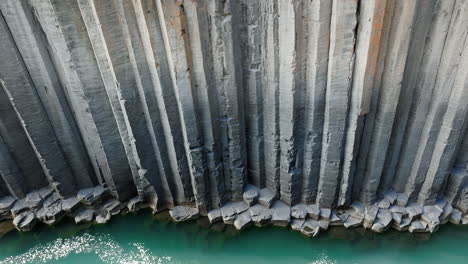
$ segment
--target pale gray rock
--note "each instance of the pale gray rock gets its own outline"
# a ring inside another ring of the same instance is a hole
[[[61,203],[62,199],[58,193],[57,192],[53,192],[52,194],[43,201],[43,207],[47,208],[56,203],[60,201]]]
[[[464,225],[468,225],[468,215],[464,215],[462,219],[461,220],[461,224]]]
[[[36,222],[35,214],[30,211],[26,211],[19,214],[13,219],[13,223],[16,229],[20,231],[30,231],[35,225],[37,221]]]
[[[223,206],[221,208],[221,212],[224,223],[229,224],[233,224],[237,215],[249,209],[249,207],[246,203],[242,201],[243,202],[229,202]]]
[[[421,205],[414,203],[406,207],[406,211],[407,211],[409,219],[413,220],[420,216],[423,212],[423,209]]]
[[[451,215],[454,210],[453,206],[450,204],[448,202],[446,206],[445,206],[443,211],[439,218],[441,224],[446,224],[449,220]]]
[[[381,199],[377,204],[378,207],[382,209],[388,209],[391,205],[390,201],[384,198],[385,199]]]
[[[318,222],[314,220],[310,219],[307,219],[303,225],[302,228],[301,233],[309,237],[313,237],[317,236],[320,230],[320,226]]]
[[[95,212],[93,209],[87,209],[80,211],[75,215],[74,220],[76,224],[80,224],[89,223],[93,221]]]
[[[391,212],[382,208],[380,208],[378,212],[376,220],[375,219],[374,223],[371,228],[372,231],[380,233],[383,232],[388,229],[393,218]]]
[[[290,219],[291,211],[289,206],[283,202],[281,201],[275,201],[271,209],[273,213],[272,212],[272,217],[271,219],[273,224],[277,226],[288,226]]]
[[[408,218],[402,218],[400,222],[398,223],[397,224],[394,220],[392,223],[392,227],[397,230],[400,231],[407,231],[411,223],[411,220]]]
[[[258,201],[259,192],[258,188],[252,185],[248,184],[245,188],[244,190],[243,197],[244,202],[251,206]]]
[[[450,222],[457,225],[460,224],[461,224],[462,218],[462,212],[459,210],[455,208],[454,207],[453,211],[450,216],[449,219]]]
[[[330,221],[326,219],[322,219],[318,221],[320,228],[320,230],[325,231],[327,230],[330,224]]]
[[[28,207],[25,199],[21,199],[16,201],[11,209],[11,213],[15,216],[28,209],[30,208]]]
[[[238,215],[237,216],[234,222],[234,225],[237,230],[242,230],[248,227],[252,224],[252,221],[251,216],[249,211],[246,211]]]
[[[428,206],[424,206],[423,208],[423,212],[421,215],[421,220],[425,221],[429,226],[429,228],[433,229],[436,226],[440,224],[440,220],[439,217],[441,216],[442,212],[436,206],[432,205]]]
[[[275,199],[275,197],[274,193],[267,188],[262,188],[264,189],[260,189],[258,199],[258,203],[268,208],[271,208]]]
[[[384,193],[384,199],[385,199],[391,203],[389,204],[392,204],[393,205],[396,201],[398,197],[397,193],[396,192],[392,190],[389,190]]]
[[[398,225],[401,223],[403,216],[403,214],[397,212],[393,213],[395,212],[390,213],[392,214],[393,223],[394,223]]]
[[[315,204],[311,204],[306,206],[307,213],[310,219],[311,218],[313,220],[319,220],[320,214],[320,209],[319,205]]]
[[[0,199],[0,210],[7,210],[11,209],[16,201],[16,200],[17,199],[12,196],[7,196]]]
[[[144,207],[144,201],[140,198],[142,197],[136,196],[129,200],[127,204],[127,208],[129,212],[134,212]]]
[[[69,197],[71,198],[64,199],[62,202],[62,209],[67,212],[70,212],[78,208],[80,204],[80,202],[78,198],[74,197]]]
[[[334,210],[333,210],[331,214],[330,223],[331,226],[342,226],[343,224],[343,222],[341,218],[339,217],[338,216]]]
[[[10,210],[13,206],[16,201],[16,199],[15,198],[11,196],[7,196],[0,199],[0,221],[11,217],[11,212]]]
[[[324,220],[329,221],[331,216],[331,209],[327,208],[320,208],[320,218]]]
[[[306,220],[304,219],[292,219],[290,225],[292,230],[297,231],[301,231],[304,224]]]
[[[362,223],[363,218],[358,218],[354,216],[349,216],[344,223],[344,226],[347,228],[352,228],[360,226]]]
[[[173,220],[177,222],[187,221],[192,220],[198,218],[199,214],[199,212],[197,208],[190,207],[186,206],[177,206],[173,209],[169,210],[169,213]]]
[[[349,214],[349,210],[343,209],[339,209],[335,211],[336,214],[339,219],[340,217],[340,219],[342,223],[346,222],[347,218],[348,220]]]
[[[376,206],[370,205],[372,206],[366,206],[365,211],[365,215],[363,224],[364,228],[368,229],[371,228],[374,223],[374,222],[377,217],[377,213],[378,215],[379,208]]]
[[[48,197],[52,195],[53,191],[51,188],[45,188],[29,193],[28,193],[25,198],[27,206],[33,209],[35,209],[39,208],[42,204]],[[60,198],[61,197],[57,194],[51,199],[56,200]]]
[[[101,202],[105,195],[107,190],[102,185],[98,185],[92,188],[83,189],[79,190],[77,194],[77,198],[83,203],[86,205],[93,205]]]
[[[427,232],[428,230],[428,224],[425,222],[420,220],[416,220],[412,222],[408,229],[410,233]]]
[[[272,210],[262,205],[258,204],[255,205],[249,208],[249,211],[251,215],[251,217],[253,221],[256,226],[263,226],[268,224],[271,223],[272,214]]]
[[[434,207],[440,211],[441,213],[442,211],[443,213],[444,209],[448,203],[445,199],[440,199],[439,201],[438,199],[434,205]]]
[[[217,208],[218,209],[214,209],[208,212],[207,216],[209,220],[210,223],[213,224],[222,220],[222,218],[221,209]]]
[[[109,200],[103,204],[102,209],[112,216],[113,215],[120,213],[120,212],[124,206],[124,205],[117,200],[115,199],[111,199]]]
[[[110,220],[111,216],[109,213],[100,213],[96,215],[94,222],[97,224],[104,224],[108,222]]]
[[[305,205],[303,204],[299,204],[294,206],[291,208],[291,217],[297,219],[304,219],[307,217],[308,213]]]
[[[365,208],[365,207],[362,203],[358,202],[353,202],[349,207],[350,211],[350,215],[352,215],[358,218],[364,218]]]
[[[407,212],[406,208],[398,205],[392,205],[389,209],[391,213],[398,213],[403,215],[404,216],[408,215],[407,214]]]
[[[408,196],[404,193],[398,193],[397,196],[396,204],[403,207],[407,205],[408,201]]]

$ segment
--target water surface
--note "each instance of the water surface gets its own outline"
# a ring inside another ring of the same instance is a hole
[[[307,238],[296,232],[281,228],[270,227],[261,229],[253,227],[241,233],[237,233],[229,226],[221,232],[208,228],[205,220],[200,220],[196,223],[185,223],[177,224],[166,221],[162,214],[157,221],[150,214],[142,213],[137,215],[115,216],[108,224],[99,226],[77,226],[69,222],[64,222],[54,227],[38,226],[33,232],[21,233],[14,231],[9,232],[0,237],[0,264],[43,263],[59,263],[63,264],[80,263],[105,263],[130,264],[149,263],[172,264],[240,264],[285,263],[289,264],[328,263],[449,263],[468,263],[468,226],[443,225],[435,235],[422,234],[416,235],[391,231],[384,234],[377,234],[360,229],[346,230],[335,228],[321,234],[316,238]],[[0,233],[7,227],[4,222],[0,227]],[[220,229],[219,225],[212,229]]]

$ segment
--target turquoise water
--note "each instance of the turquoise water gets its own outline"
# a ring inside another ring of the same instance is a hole
[[[160,215],[156,221],[150,214],[142,213],[138,215],[116,216],[108,224],[99,226],[77,226],[67,221],[54,227],[38,226],[33,232],[23,233],[12,231],[2,235],[0,239],[0,264],[12,263],[16,264],[25,263],[103,263],[134,264],[145,263],[176,264],[182,263],[192,264],[233,263],[240,264],[285,263],[289,264],[336,263],[468,263],[468,227],[445,225],[434,235],[423,234],[415,235],[390,231],[384,234],[375,234],[361,229],[345,230],[341,228],[334,228],[316,238],[307,238],[298,233],[282,228],[269,227],[260,229],[253,227],[240,233],[235,232],[230,226],[223,231],[209,229],[205,220],[200,220],[196,223],[175,224],[165,220],[166,215]]]

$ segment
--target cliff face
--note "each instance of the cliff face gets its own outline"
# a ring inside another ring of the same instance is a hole
[[[27,230],[34,218],[51,224],[64,213],[78,217],[77,222],[95,220],[101,223],[128,202],[128,209],[134,210],[147,204],[156,211],[168,208],[176,220],[186,220],[199,213],[236,224],[239,229],[251,222],[270,221],[282,225],[292,223],[294,228],[311,235],[323,221],[350,226],[363,224],[378,232],[392,224],[394,228],[433,231],[439,222],[468,222],[468,169],[468,0],[264,0],[260,1],[234,0],[1,0],[0,8],[0,218],[13,216],[20,229]]]

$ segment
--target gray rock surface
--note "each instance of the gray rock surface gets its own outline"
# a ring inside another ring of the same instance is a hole
[[[291,217],[297,219],[304,219],[306,218],[308,214],[306,206],[303,204],[299,204],[292,207],[291,208]]]
[[[169,213],[173,220],[177,222],[187,221],[192,220],[198,218],[199,214],[199,213],[198,209],[192,207],[182,206],[177,206],[173,209],[169,210]]]
[[[237,216],[234,222],[234,225],[237,230],[242,230],[248,227],[252,224],[252,221],[251,216],[249,211],[245,211]]]
[[[0,220],[15,218],[28,220],[23,229],[28,229],[34,221],[24,212],[32,212],[38,220],[52,225],[65,216],[82,215],[78,222],[107,222],[110,215],[132,212],[149,207],[155,213],[168,209],[181,221],[200,215],[208,215],[211,222],[236,223],[241,229],[248,225],[246,211],[254,224],[262,226],[272,222],[281,226],[298,219],[316,221],[322,230],[334,225],[358,226],[381,232],[390,226],[405,231],[417,220],[426,223],[425,231],[432,232],[448,221],[458,224],[468,223],[468,107],[468,49],[466,45],[468,14],[465,1],[325,1],[175,1],[91,1],[1,0],[0,5],[0,180]],[[410,230],[421,230],[417,222]],[[311,226],[306,234],[315,234]],[[92,217],[86,210],[94,210]]]
[[[208,212],[207,216],[211,224],[213,224],[215,223],[223,220],[221,212],[221,209],[217,208],[217,209],[212,210],[209,212]]]
[[[77,212],[74,218],[74,220],[76,224],[80,224],[89,223],[93,221],[95,212],[93,209],[87,209]]]
[[[259,194],[259,191],[255,186],[251,185],[247,185],[245,189],[244,190],[243,197],[243,201],[249,205],[250,206],[257,202]]]
[[[29,231],[33,228],[37,221],[36,220],[34,213],[30,211],[25,211],[14,217],[16,218],[13,219],[13,223],[17,230],[18,229],[20,231]]]
[[[258,204],[255,205],[249,208],[249,210],[252,220],[256,226],[262,226],[266,225],[270,223],[272,218],[272,210],[262,205]]]
[[[318,222],[314,220],[310,219],[309,219],[307,220],[306,220],[302,227],[302,231],[301,229],[302,234],[303,234],[309,237],[313,237],[317,236],[320,230],[320,226]]]
[[[229,224],[233,224],[237,215],[248,210],[249,206],[244,202],[229,202],[221,208],[221,212],[224,223]]]
[[[272,211],[272,215],[271,220],[274,225],[279,226],[288,226],[288,225],[290,221],[291,212],[291,208],[283,202],[281,201],[275,201],[271,209]]]
[[[275,199],[275,196],[273,192],[266,188],[263,188],[262,190],[261,188],[259,192],[258,203],[268,208],[271,208]]]

